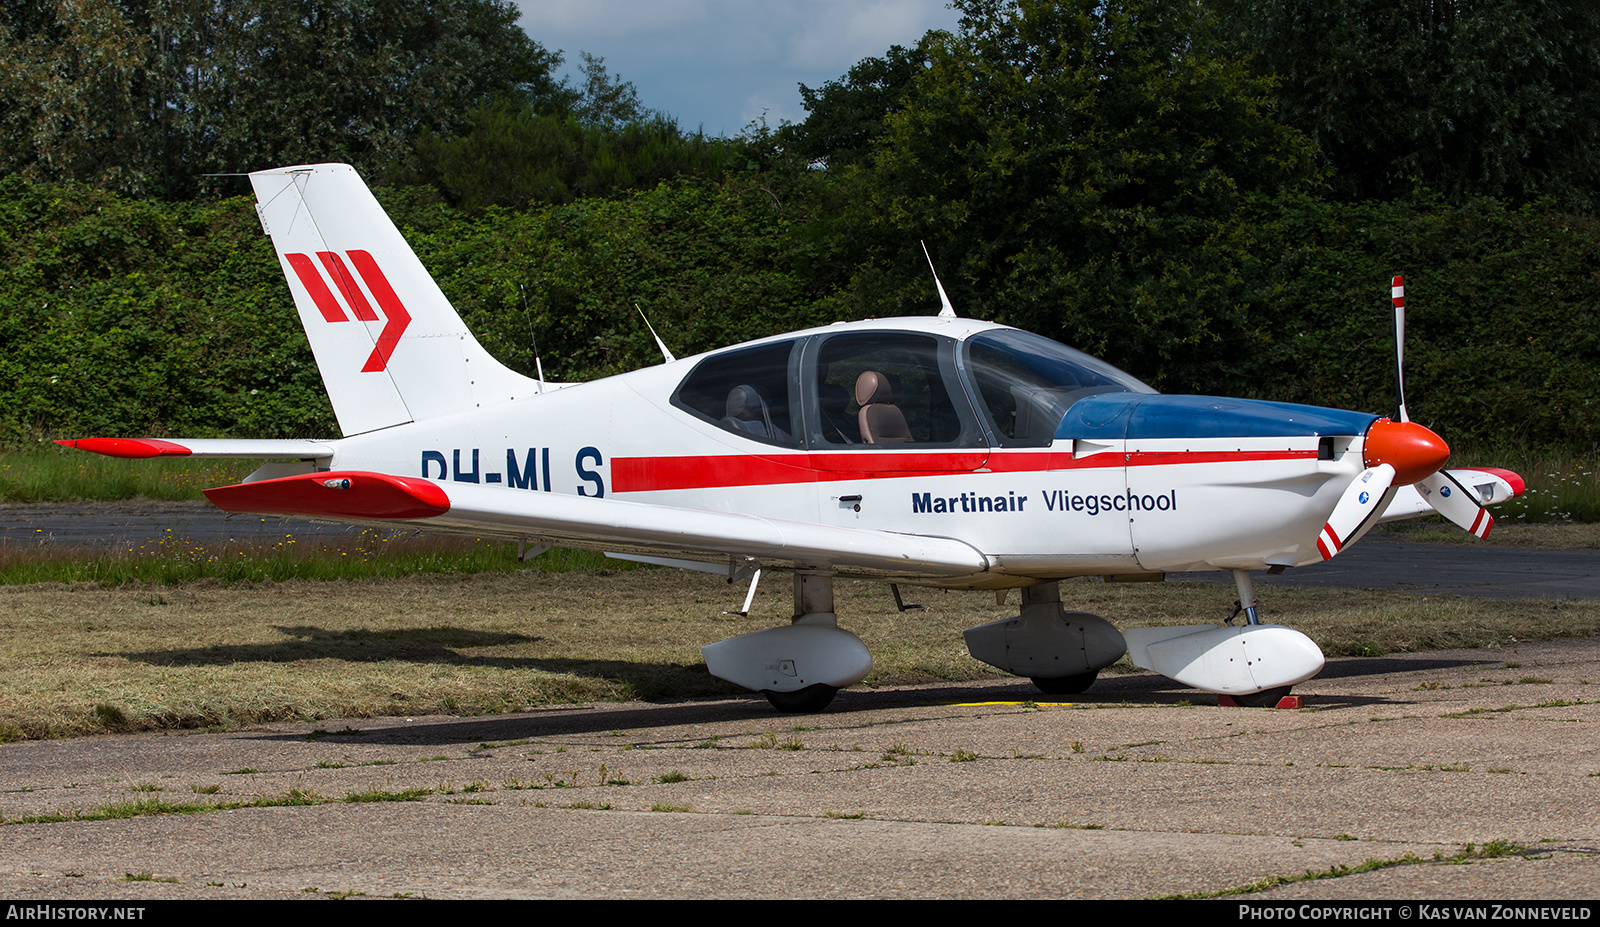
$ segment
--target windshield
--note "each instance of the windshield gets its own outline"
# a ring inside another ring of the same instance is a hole
[[[974,336],[965,345],[965,361],[983,408],[1003,446],[1049,446],[1063,417],[1073,403],[1084,397],[1111,392],[1156,393],[1154,389],[1120,370],[1086,354],[1040,336],[1017,330],[998,330]]]

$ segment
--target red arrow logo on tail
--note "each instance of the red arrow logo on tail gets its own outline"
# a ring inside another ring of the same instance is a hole
[[[383,372],[412,317],[369,252],[351,249],[345,253],[387,318],[373,350],[363,367],[362,372]],[[325,320],[330,323],[350,320],[310,256],[302,253],[288,253],[285,258]],[[317,256],[359,321],[375,321],[379,319],[339,255],[334,252],[318,252]]]
[[[411,321],[411,317],[370,253],[360,250],[352,250],[347,253],[388,318],[387,322],[368,361],[363,368],[363,372],[380,371],[384,369],[403,333]]]

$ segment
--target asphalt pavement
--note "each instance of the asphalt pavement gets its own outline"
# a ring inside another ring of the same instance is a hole
[[[1184,895],[1273,902],[1301,899],[1592,899],[1600,894],[1600,757],[1591,726],[1600,722],[1600,640],[1575,640],[1331,662],[1325,674],[1297,688],[1308,703],[1302,710],[1226,708],[1153,675],[1107,678],[1073,701],[1051,701],[1009,681],[846,691],[820,716],[777,716],[760,697],[579,706],[478,718],[419,717],[284,723],[233,732],[113,736],[0,744],[0,889],[9,903],[37,899],[273,899],[362,896],[372,898],[1148,898]],[[143,808],[144,813],[95,821],[50,817]]]

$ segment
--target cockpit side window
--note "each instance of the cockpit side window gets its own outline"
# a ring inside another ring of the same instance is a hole
[[[1068,408],[1081,398],[1107,392],[1155,393],[1154,389],[1109,364],[1040,336],[1013,330],[999,330],[976,335],[965,343],[965,362],[990,425],[1002,447],[1048,446]]]
[[[800,443],[794,423],[798,420],[797,393],[791,386],[794,374],[791,363],[797,342],[785,341],[711,356],[702,361],[685,379],[673,396],[673,404],[729,431],[745,437],[785,447],[797,447]]]
[[[985,443],[981,431],[959,386],[951,344],[929,335],[903,332],[870,332],[825,337],[814,354],[815,414],[812,445],[832,447],[920,446],[943,447],[981,446]]]

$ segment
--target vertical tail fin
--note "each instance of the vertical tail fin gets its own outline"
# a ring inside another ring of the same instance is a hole
[[[280,168],[250,174],[262,224],[273,241],[343,434],[352,435],[504,402],[537,392],[536,382],[502,366],[482,348],[353,168],[339,163]]]

